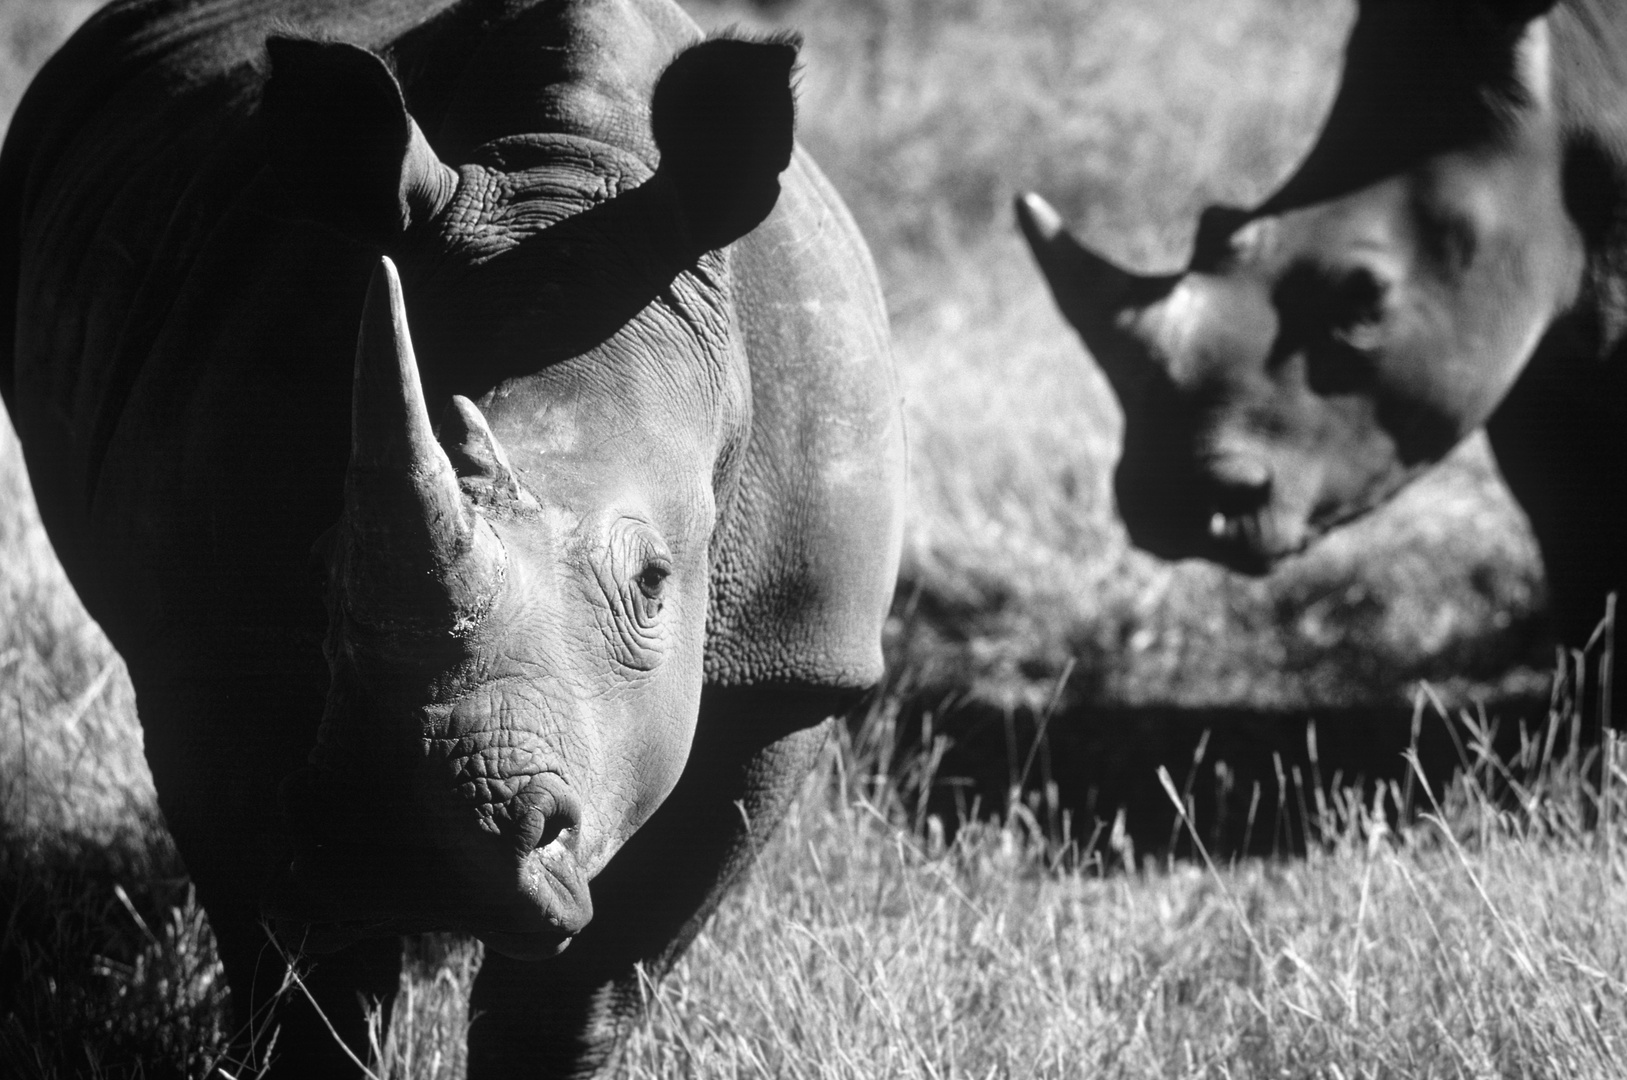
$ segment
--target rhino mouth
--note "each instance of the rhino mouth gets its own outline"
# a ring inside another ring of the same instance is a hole
[[[1217,509],[1207,518],[1201,553],[1203,557],[1236,572],[1252,576],[1266,576],[1287,560],[1306,551],[1312,544],[1315,534],[1308,524],[1288,528],[1269,511],[1229,514]]]
[[[499,953],[522,961],[558,955],[587,925],[593,914],[588,871],[579,860],[580,808],[572,793],[557,781],[532,783],[510,809],[516,811],[497,833],[461,827],[449,829],[442,814],[402,799],[339,797],[305,773],[292,776],[284,788],[284,808],[293,850],[265,891],[261,910],[284,945],[315,955],[332,952],[364,938],[440,932],[471,934]]]
[[[528,958],[553,955],[586,926],[593,913],[588,881],[591,873],[579,859],[582,813],[579,801],[557,773],[536,775],[506,807],[498,829],[473,829],[458,803],[410,798],[376,787],[342,787],[310,766],[285,779],[281,794],[292,857],[279,868],[261,907],[287,942],[303,942],[306,951],[329,951],[360,938],[434,932],[475,934],[506,955]]]
[[[1238,513],[1212,507],[1186,507],[1177,512],[1142,512],[1143,506],[1120,504],[1121,514],[1133,545],[1162,560],[1177,561],[1196,559],[1210,562],[1236,573],[1254,577],[1268,576],[1284,563],[1305,552],[1323,532],[1314,522],[1291,522],[1286,514],[1266,509]]]

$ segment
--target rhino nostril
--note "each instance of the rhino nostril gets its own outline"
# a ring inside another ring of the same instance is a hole
[[[521,854],[545,847],[577,824],[579,816],[577,804],[557,778],[545,774],[531,780],[510,805],[511,837]]]
[[[523,853],[545,847],[559,837],[570,823],[563,814],[546,814],[539,808],[531,806],[522,813],[517,822],[514,837],[516,848]]]

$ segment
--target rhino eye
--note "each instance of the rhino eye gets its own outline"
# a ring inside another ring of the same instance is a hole
[[[1388,284],[1369,268],[1359,266],[1334,283],[1330,292],[1328,311],[1330,332],[1354,348],[1371,348],[1376,331],[1383,321],[1385,300],[1389,290]]]
[[[662,597],[665,582],[670,575],[671,569],[665,562],[652,560],[643,569],[636,579],[638,589],[646,599],[658,605]]]
[[[627,670],[648,672],[655,669],[667,651],[672,628],[662,611],[674,588],[667,582],[673,572],[673,558],[668,548],[650,527],[635,519],[624,518],[612,525],[609,546],[591,564],[597,595],[593,599],[597,623],[615,660]]]

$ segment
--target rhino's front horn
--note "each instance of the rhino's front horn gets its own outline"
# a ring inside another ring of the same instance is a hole
[[[383,628],[394,625],[445,628],[448,620],[460,625],[486,605],[501,583],[506,556],[500,539],[462,494],[454,468],[432,431],[411,340],[400,281],[392,261],[384,256],[375,269],[368,290],[358,339],[353,386],[351,455],[346,479],[344,589],[351,615]]]
[[[1126,403],[1139,394],[1148,377],[1162,370],[1141,314],[1168,295],[1180,275],[1146,277],[1127,272],[1083,246],[1066,227],[1059,213],[1038,194],[1025,193],[1015,200],[1018,222],[1064,316],[1076,328],[1119,396]]]

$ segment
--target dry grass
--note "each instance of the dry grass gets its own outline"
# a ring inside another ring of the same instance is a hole
[[[966,827],[947,843],[937,823],[910,831],[891,781],[842,748],[811,781],[786,832],[669,979],[649,992],[649,1019],[634,1035],[622,1066],[626,1077],[1410,1077],[1437,1076],[1613,1077],[1627,1042],[1627,931],[1606,915],[1625,899],[1620,869],[1601,853],[1601,834],[1578,828],[1575,771],[1551,771],[1513,815],[1488,798],[1485,773],[1454,786],[1432,817],[1397,834],[1382,811],[1398,790],[1369,803],[1353,792],[1327,807],[1327,845],[1299,864],[1252,861],[1214,870],[1145,859],[1134,873],[1103,874],[1095,863],[1061,869],[1070,853],[1028,813]]]
[[[1133,872],[1104,874],[1092,866],[1053,870],[1064,853],[1028,813],[967,827],[947,844],[938,829],[902,830],[888,777],[852,774],[852,759],[839,757],[831,779],[817,779],[785,833],[671,978],[652,994],[652,1019],[633,1041],[631,1076],[1261,1077],[1618,1076],[1627,1038],[1627,928],[1613,915],[1627,898],[1620,865],[1600,851],[1606,837],[1621,843],[1619,820],[1606,833],[1585,831],[1575,815],[1582,780],[1570,768],[1551,769],[1504,810],[1491,795],[1500,765],[1489,758],[1443,796],[1417,825],[1396,831],[1390,824],[1403,791],[1347,792],[1324,805],[1325,845],[1301,862],[1249,861],[1217,868],[1142,859]]]

